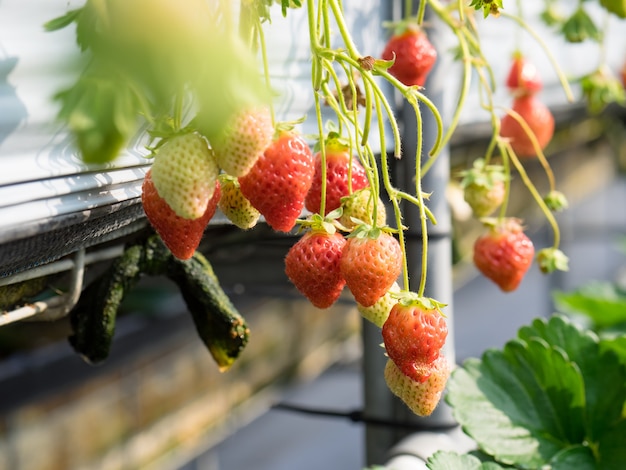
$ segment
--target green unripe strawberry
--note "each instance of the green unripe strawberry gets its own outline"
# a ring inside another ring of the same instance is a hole
[[[395,282],[386,293],[377,301],[372,306],[366,307],[357,303],[357,310],[364,318],[377,326],[381,328],[387,319],[393,306],[397,303],[397,299],[394,298],[394,294],[400,292],[400,288],[399,283]]]
[[[464,191],[464,199],[472,209],[475,216],[479,218],[487,216],[494,212],[503,203],[506,191],[505,186],[506,176],[502,165],[486,165],[483,159],[477,159],[474,163],[472,168],[461,173],[463,177],[461,184]]]
[[[385,206],[381,199],[374,195],[369,187],[366,187],[340,199],[343,210],[339,222],[346,228],[351,229],[362,223],[373,225],[374,204],[376,204],[376,227],[386,226],[386,211]]]
[[[152,180],[158,193],[179,217],[192,220],[202,217],[213,194],[219,171],[213,155],[205,139],[196,132],[176,136],[168,140],[157,149],[151,171]]]
[[[255,209],[248,199],[246,199],[241,190],[237,179],[229,175],[221,174],[219,178],[221,185],[221,197],[219,201],[218,206],[224,215],[236,226],[244,230],[250,229],[256,225],[260,217],[259,211]]]
[[[247,109],[234,115],[228,123],[223,133],[218,137],[211,140],[212,145],[219,167],[232,176],[241,177],[247,174],[273,140],[274,130],[269,109],[263,107],[259,108]]]

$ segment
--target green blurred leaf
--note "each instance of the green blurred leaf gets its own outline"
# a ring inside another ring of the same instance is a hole
[[[571,292],[566,292],[556,291],[552,294],[556,307],[561,313],[576,314],[582,314],[588,317],[594,323],[594,329],[602,329],[611,327],[618,324],[626,322],[626,294],[620,290],[616,285],[608,282],[595,281],[587,284],[578,289]]]
[[[582,445],[577,445],[566,449],[556,454],[550,462],[550,466],[551,470],[596,470],[597,468],[596,462],[593,453],[589,447]]]
[[[577,447],[584,446],[603,449],[597,454],[598,460],[617,461],[623,454],[621,447],[613,445],[615,434],[621,435],[624,419],[621,414],[626,398],[626,369],[612,350],[600,351],[598,336],[580,329],[563,317],[555,316],[548,321],[539,319],[519,331],[519,338],[508,342],[502,350],[489,350],[479,359],[471,359],[454,372],[448,386],[447,402],[453,407],[454,416],[470,436],[475,439],[481,449],[499,462],[533,468],[556,463],[563,469],[577,455],[584,456],[580,469],[588,454]]]
[[[497,470],[505,468],[493,462],[482,462],[477,458],[469,454],[461,455],[455,452],[443,451],[436,451],[427,461],[427,466],[429,470]]]
[[[44,24],[44,31],[50,32],[62,29],[68,26],[72,23],[76,21],[83,9],[79,7],[78,9],[70,10],[65,14],[59,17],[53,19],[49,21]]]
[[[582,42],[588,39],[599,41],[602,39],[602,32],[597,27],[591,18],[583,8],[579,6],[576,10],[563,24],[561,28],[561,32],[567,41],[573,43],[577,43]]]

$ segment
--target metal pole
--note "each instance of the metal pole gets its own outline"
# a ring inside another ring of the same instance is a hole
[[[443,148],[436,161],[422,181],[423,191],[433,193],[427,204],[437,220],[436,226],[429,224],[428,271],[425,295],[447,304],[445,311],[447,317],[449,333],[444,353],[452,365],[455,361],[453,307],[451,222],[450,212],[445,195],[449,179],[450,165],[448,148]],[[383,370],[387,359],[379,346],[382,341],[380,330],[367,322],[363,322],[363,338],[364,348],[363,359],[364,411],[367,416],[377,417],[412,423],[425,429],[452,428],[456,425],[449,408],[443,401],[429,418],[418,418],[399,400],[390,393],[383,379]],[[415,158],[417,145],[416,120],[413,108],[404,102],[399,112],[402,121],[403,135],[403,158],[398,161],[395,170],[394,183],[401,189],[414,194]],[[365,431],[367,465],[380,465],[387,461],[392,447],[409,434],[406,428],[399,427],[394,429],[367,425]],[[421,270],[422,244],[419,208],[407,204],[404,208],[404,221],[407,226],[407,253],[409,269],[413,276],[411,288],[416,290]],[[445,71],[450,69],[445,56],[440,53],[438,61],[429,76],[425,89],[427,95],[442,113],[445,122],[444,103]],[[435,119],[427,108],[422,107],[423,162],[428,158],[428,152],[434,143],[437,131]],[[429,38],[438,51],[445,51],[446,30],[438,24],[436,18],[430,18]],[[394,1],[396,18],[402,7],[402,1]]]

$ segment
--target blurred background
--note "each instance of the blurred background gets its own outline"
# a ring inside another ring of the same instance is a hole
[[[251,341],[231,370],[221,374],[199,338],[177,288],[164,278],[145,277],[123,301],[110,356],[103,365],[90,366],[77,355],[67,341],[71,328],[63,306],[106,269],[127,243],[149,230],[140,205],[141,183],[149,166],[141,133],[114,163],[97,167],[85,165],[78,157],[65,129],[55,123],[56,108],[50,97],[70,80],[72,70],[59,66],[78,53],[72,28],[45,34],[42,24],[84,3],[76,1],[0,1],[0,281],[0,470],[130,469],[215,470],[360,469],[372,463],[365,424],[359,419],[366,404],[364,378],[371,365],[364,358],[364,348],[371,347],[372,338],[364,339],[365,326],[348,293],[330,310],[316,310],[293,289],[283,271],[283,258],[297,235],[278,235],[263,224],[244,234],[218,215],[210,224],[200,248],[212,264],[221,284],[251,327]],[[478,274],[471,262],[471,247],[482,226],[471,218],[459,188],[458,172],[483,153],[491,134],[476,93],[470,95],[445,163],[451,177],[442,189],[450,216],[450,304],[454,310],[453,348],[458,362],[480,355],[485,348],[502,346],[524,323],[555,312],[553,292],[573,290],[592,280],[626,284],[626,109],[613,104],[598,114],[590,114],[582,102],[568,103],[546,56],[530,37],[521,38],[526,53],[538,65],[545,85],[541,95],[556,116],[556,133],[546,152],[560,188],[570,201],[570,208],[557,216],[562,230],[562,249],[570,258],[570,271],[545,276],[533,268],[517,291],[505,295]],[[311,114],[310,67],[304,10],[292,11],[285,20],[278,9],[267,32],[274,86],[281,91],[276,110],[285,120]],[[345,8],[359,50],[379,55],[387,36],[381,22],[397,16],[400,2],[363,1]],[[498,80],[503,80],[517,41],[509,31],[511,23],[479,22],[484,31],[484,49]],[[510,213],[524,219],[535,246],[550,246],[552,234],[519,178],[513,181]],[[455,105],[459,86],[457,65],[442,60],[426,88],[439,98],[445,117]],[[547,45],[572,77],[584,73],[581,56],[594,57],[594,50],[570,46],[554,36]],[[617,20],[606,28],[612,39],[607,61],[617,73],[626,60],[626,38],[622,23]],[[526,170],[540,188],[547,183],[539,161],[526,161]],[[374,426],[393,441],[408,430]],[[524,2],[529,18],[537,14],[544,2]],[[453,38],[443,33],[437,36],[439,51],[446,51]],[[303,125],[304,133],[316,132],[311,117]],[[282,404],[305,408],[299,411],[275,407]],[[552,35],[537,22],[536,28],[549,39]],[[507,101],[504,86],[495,97]]]

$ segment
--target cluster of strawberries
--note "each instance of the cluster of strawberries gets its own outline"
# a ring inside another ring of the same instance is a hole
[[[314,169],[312,152],[303,137],[293,129],[275,129],[268,108],[260,107],[245,110],[234,116],[221,137],[210,143],[198,132],[188,132],[166,139],[155,151],[154,161],[144,180],[142,198],[144,210],[151,224],[174,255],[180,259],[189,259],[197,248],[208,223],[219,208],[239,228],[248,229],[254,226],[261,215],[277,231],[288,232],[293,228],[304,207],[304,199],[312,183]]]
[[[485,163],[483,159],[477,159],[471,169],[462,173],[463,177],[464,198],[472,209],[474,215],[482,221],[487,228],[486,232],[476,240],[474,245],[473,260],[476,267],[484,276],[491,280],[505,292],[516,290],[532,263],[536,252],[532,242],[524,233],[521,221],[515,218],[488,218],[492,213],[502,205],[506,196],[505,183],[508,177],[505,173],[502,165]],[[501,120],[500,136],[507,139],[515,156],[528,158],[534,157],[545,148],[552,138],[554,130],[554,119],[549,109],[537,98],[537,94],[543,87],[536,67],[521,54],[516,52],[505,83],[513,97],[512,109]]]
[[[324,140],[324,150],[314,154],[304,139],[294,129],[276,132],[266,109],[254,109],[235,116],[225,136],[210,145],[204,137],[193,131],[166,139],[156,150],[153,164],[144,180],[142,200],[145,212],[151,224],[174,255],[182,260],[190,258],[198,246],[207,224],[219,208],[234,224],[245,230],[254,226],[261,215],[275,231],[290,232],[298,222],[306,230],[285,256],[285,272],[296,288],[317,308],[327,308],[333,305],[347,286],[364,317],[385,329],[385,346],[390,356],[389,372],[386,376],[390,389],[399,396],[406,398],[416,412],[422,415],[430,414],[437,404],[449,373],[448,363],[438,355],[447,334],[446,324],[438,305],[409,293],[401,293],[397,280],[403,268],[403,256],[400,244],[387,225],[385,205],[370,187],[366,170],[341,139],[332,135]],[[300,218],[304,209],[314,214],[306,220]],[[394,377],[395,363],[404,372]]]

